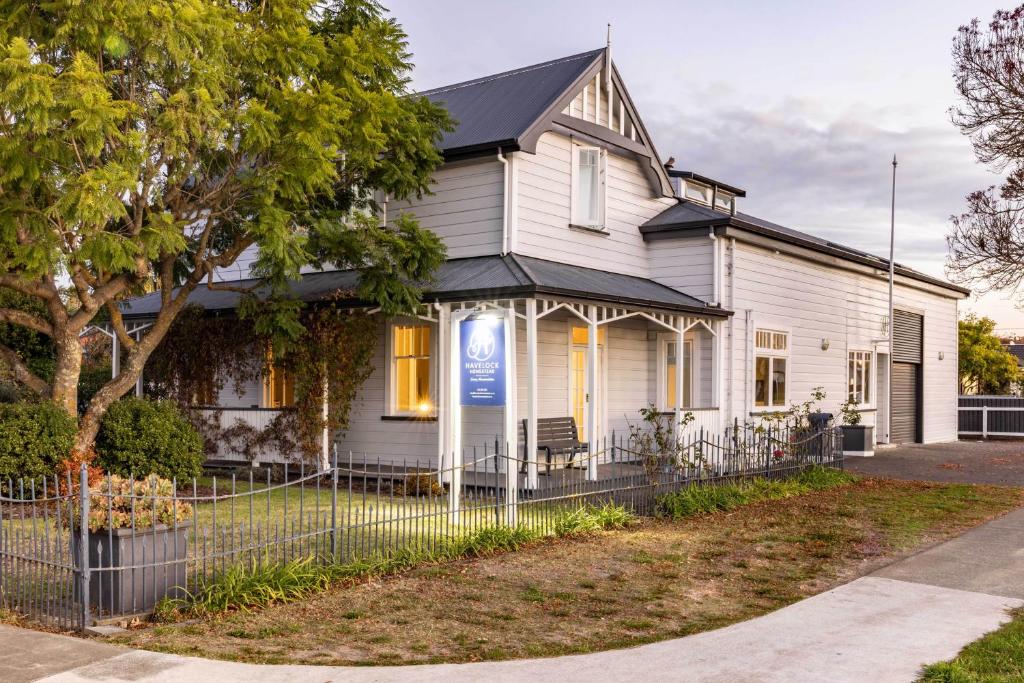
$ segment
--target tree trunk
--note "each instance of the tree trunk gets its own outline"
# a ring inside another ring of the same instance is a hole
[[[77,452],[92,449],[104,414],[111,405],[135,387],[150,353],[137,347],[122,360],[119,374],[100,389],[94,396],[80,419],[74,447]]]
[[[67,413],[73,417],[77,417],[78,412],[77,395],[82,363],[83,351],[77,334],[65,328],[55,331],[54,341],[56,349],[56,364],[52,386],[52,400],[65,409]]]

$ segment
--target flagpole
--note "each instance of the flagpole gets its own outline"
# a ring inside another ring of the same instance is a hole
[[[889,276],[888,289],[888,363],[887,374],[888,394],[886,443],[891,444],[892,406],[892,399],[893,393],[892,386],[894,322],[893,288],[894,280],[894,252],[895,230],[895,196],[897,160],[895,154],[892,163],[891,217],[890,226]]]

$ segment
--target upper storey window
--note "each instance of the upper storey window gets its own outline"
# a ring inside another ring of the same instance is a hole
[[[711,205],[712,199],[712,190],[710,187],[690,181],[684,181],[684,195],[686,199],[707,205]]]
[[[604,227],[605,201],[605,178],[606,156],[602,148],[573,145],[572,179],[572,206],[571,221],[573,225],[589,228],[600,229]]]

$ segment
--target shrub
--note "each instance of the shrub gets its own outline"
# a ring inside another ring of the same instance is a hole
[[[445,491],[442,485],[438,481],[436,476],[428,473],[418,473],[413,475],[406,475],[402,481],[394,483],[392,488],[394,495],[398,496],[417,497],[425,497],[429,496],[438,497],[445,495]]]
[[[77,426],[76,421],[57,405],[51,402],[27,403],[0,403],[0,478],[5,486],[8,479],[15,480],[15,494],[18,489],[17,481],[20,477],[26,480],[26,489],[30,486],[30,479],[40,479],[54,475],[58,464],[68,456],[71,451]]]
[[[621,528],[627,525],[633,518],[632,514],[623,507],[611,503],[598,507],[589,505],[561,513],[555,520],[554,529],[556,536],[563,537],[584,535],[593,533],[603,530]]]
[[[90,531],[136,527],[140,529],[150,528],[155,525],[176,526],[191,519],[193,512],[191,505],[186,502],[174,499],[172,481],[153,476],[140,480],[129,479],[112,474],[89,486],[90,506],[88,525]],[[80,512],[76,507],[73,511],[74,521],[77,525]]]
[[[201,475],[203,459],[203,444],[199,434],[172,402],[133,398],[121,399],[111,406],[104,417],[96,440],[97,464],[109,472],[125,476],[143,477],[152,474],[168,479],[183,481]]]

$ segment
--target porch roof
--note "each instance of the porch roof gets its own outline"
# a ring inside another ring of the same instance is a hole
[[[731,312],[649,279],[512,254],[447,260],[438,270],[433,282],[424,286],[423,301],[464,301],[472,299],[502,299],[547,295],[689,313],[718,318],[730,316]],[[293,283],[291,294],[307,303],[336,299],[339,293],[354,292],[358,286],[359,272],[350,270],[309,272]],[[236,308],[242,296],[241,292],[214,289],[201,285],[189,296],[189,303],[210,310],[231,310]],[[160,311],[160,292],[155,292],[124,301],[121,305],[125,318],[152,318]],[[255,278],[219,283],[238,288],[253,287],[256,295],[266,291]],[[353,297],[344,301],[357,305],[367,305]]]

